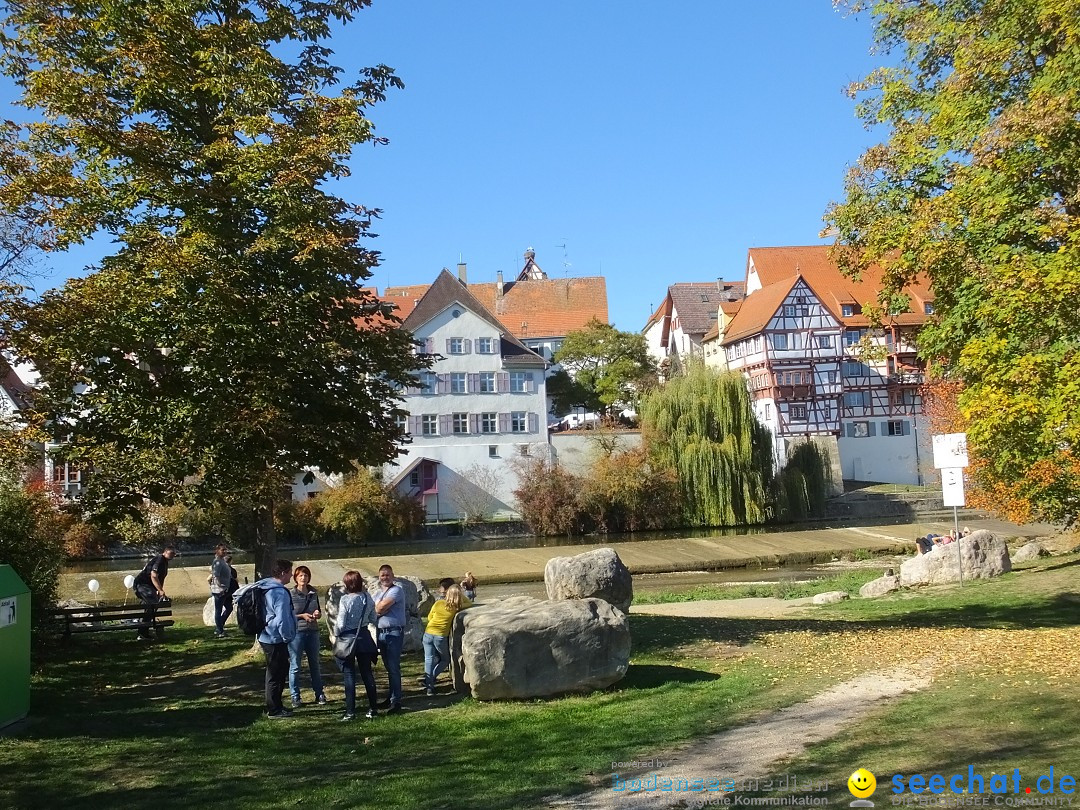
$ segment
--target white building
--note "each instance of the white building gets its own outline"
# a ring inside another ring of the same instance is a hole
[[[689,356],[706,357],[703,341],[710,335],[715,335],[731,318],[738,309],[743,296],[743,283],[718,280],[714,282],[694,282],[673,284],[668,287],[664,300],[650,318],[643,330],[649,353],[663,370],[667,364]]]
[[[545,359],[518,340],[478,299],[462,281],[444,269],[407,315],[402,325],[416,337],[419,351],[437,357],[431,369],[421,374],[420,385],[405,391],[401,426],[408,438],[402,447],[404,454],[384,468],[384,477],[399,493],[422,501],[429,519],[456,519],[479,501],[489,500],[485,514],[516,513],[513,491],[518,485],[516,466],[525,456],[551,457],[546,425]]]

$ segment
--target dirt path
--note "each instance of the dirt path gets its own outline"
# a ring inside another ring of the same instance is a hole
[[[614,762],[612,770],[621,780],[632,779],[649,780],[655,773],[659,779],[686,780],[705,779],[730,780],[759,779],[777,772],[780,763],[802,753],[806,747],[839,734],[850,723],[860,719],[873,704],[917,689],[921,681],[914,670],[899,668],[887,672],[869,673],[833,687],[806,701],[769,714],[752,723],[701,739],[684,749],[657,758],[664,765],[643,770],[639,767],[621,768]],[[613,790],[613,781],[589,793],[549,802],[548,807],[560,810],[621,810],[629,808],[701,807],[703,800],[719,797],[717,793],[708,794],[640,789],[633,793],[633,781],[621,791]]]
[[[787,600],[769,597],[760,598],[726,599],[640,605],[632,605],[630,614],[644,614],[689,617],[734,618],[783,618],[801,612],[811,605],[813,597],[807,597]]]

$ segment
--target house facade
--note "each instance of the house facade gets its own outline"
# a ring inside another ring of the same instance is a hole
[[[783,465],[793,444],[811,437],[827,446],[833,441],[842,478],[903,484],[923,484],[932,479],[929,433],[920,395],[924,372],[916,356],[914,335],[934,309],[930,287],[918,282],[907,289],[908,309],[889,314],[883,328],[872,330],[862,305],[876,302],[880,276],[871,268],[858,283],[844,276],[829,258],[827,246],[750,249],[748,257],[745,300],[719,339],[726,367],[745,375],[758,419],[772,431],[778,467]]]
[[[458,277],[445,270],[414,304],[401,326],[416,338],[418,352],[436,358],[431,368],[419,374],[419,385],[405,389],[399,426],[405,436],[398,459],[383,468],[383,476],[399,494],[421,501],[430,520],[455,519],[484,503],[486,514],[516,513],[513,491],[517,486],[516,466],[527,456],[550,458],[546,415],[545,359],[511,334]]]
[[[652,315],[643,330],[649,352],[661,369],[685,357],[705,357],[705,341],[707,336],[715,336],[737,312],[744,294],[744,283],[719,280],[713,282],[676,283],[669,286],[661,304]]]

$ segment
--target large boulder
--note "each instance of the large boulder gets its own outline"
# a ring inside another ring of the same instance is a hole
[[[900,584],[904,587],[919,585],[952,583],[961,580],[961,565],[963,579],[980,579],[998,576],[1011,570],[1011,563],[1005,540],[986,530],[980,530],[953,543],[937,545],[929,552],[910,559],[900,565]]]
[[[519,699],[603,689],[620,680],[628,670],[631,640],[626,614],[602,599],[543,601],[524,595],[463,610],[455,617],[451,637],[451,663],[454,684],[458,691],[471,691],[473,697],[480,700]]]
[[[1011,560],[1014,563],[1026,562],[1050,556],[1050,552],[1038,541],[1032,541],[1022,546],[1012,555]]]
[[[628,612],[633,599],[633,588],[632,575],[612,548],[604,548],[569,557],[553,557],[546,563],[544,579],[547,595],[550,600],[599,598],[609,602],[623,612]]]
[[[843,591],[830,591],[816,594],[812,599],[812,604],[817,605],[823,605],[834,604],[848,599],[849,595]]]
[[[202,611],[202,619],[205,626],[212,627],[216,627],[214,598],[211,596],[204,605]],[[226,625],[236,625],[236,615],[234,609],[226,619]]]
[[[405,596],[406,610],[406,625],[404,635],[403,652],[413,652],[422,650],[423,626],[418,614],[418,607],[421,598],[420,593],[421,587],[426,595],[428,592],[416,578],[410,577],[395,576],[395,581],[401,588]],[[343,592],[343,584],[339,581],[328,588],[323,606],[325,619],[332,644],[335,640],[334,629],[341,596]],[[378,588],[378,578],[361,572],[368,592],[372,595]]]
[[[900,578],[898,575],[888,574],[863,585],[860,589],[859,593],[862,598],[871,598],[880,596],[900,589]]]

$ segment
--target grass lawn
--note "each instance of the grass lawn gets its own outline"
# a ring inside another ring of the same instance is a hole
[[[291,721],[267,721],[261,710],[263,666],[243,639],[212,640],[210,628],[179,625],[167,632],[167,642],[145,648],[124,634],[100,634],[49,646],[36,653],[31,719],[0,738],[0,807],[212,807],[228,802],[242,807],[501,808],[536,807],[544,797],[610,783],[611,761],[661,756],[684,741],[752,720],[755,714],[794,703],[861,672],[915,661],[926,670],[926,690],[871,710],[846,733],[776,771],[831,782],[833,803],[851,801],[843,787],[850,772],[864,766],[879,776],[878,800],[885,801],[892,773],[955,773],[971,764],[986,774],[1020,768],[1025,777],[1049,770],[1080,775],[1080,671],[1076,642],[1080,611],[1080,556],[1055,557],[999,579],[814,609],[803,619],[764,620],[631,616],[634,650],[630,673],[610,691],[582,697],[489,705],[447,694],[428,700],[416,689],[421,656],[405,657],[406,714],[342,725],[340,677],[327,655],[330,706],[301,708]]]

